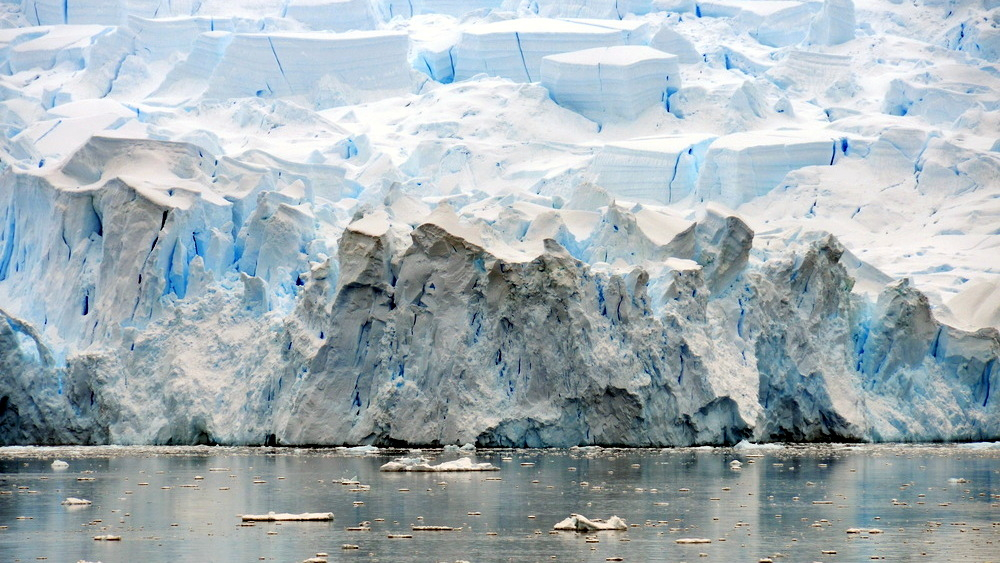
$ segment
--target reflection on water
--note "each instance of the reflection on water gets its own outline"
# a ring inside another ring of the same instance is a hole
[[[378,467],[402,451],[355,457],[332,450],[251,448],[0,448],[0,535],[0,561],[147,561],[301,561],[325,551],[331,561],[602,561],[620,556],[624,561],[754,561],[767,557],[795,561],[928,560],[987,561],[1000,555],[1000,446],[821,446],[772,449],[566,450],[480,450],[475,457],[502,467],[498,473],[380,474]],[[574,512],[594,519],[620,515],[631,525],[627,532],[551,533],[553,525]],[[334,512],[334,522],[261,523],[241,527],[239,515],[273,512]],[[462,527],[452,532],[413,532],[411,525]],[[69,507],[60,504],[67,496],[92,500],[91,506]],[[711,543],[684,545],[675,541],[684,538],[710,538]],[[94,541],[94,535],[120,535],[121,542]],[[354,532],[345,528],[370,521],[370,531]],[[459,456],[426,450],[440,462]],[[64,471],[50,467],[55,458],[70,462]],[[340,483],[355,478],[370,489]],[[732,460],[743,462],[739,471],[729,467]],[[393,534],[409,534],[413,538],[389,538]]]

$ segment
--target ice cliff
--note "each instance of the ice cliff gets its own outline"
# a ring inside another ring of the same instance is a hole
[[[999,8],[987,1],[967,3],[666,1],[255,0],[251,2],[126,0],[106,2],[26,0],[0,7],[0,443],[466,444],[520,446],[731,444],[741,440],[979,440],[1000,438],[1000,87],[994,24]]]

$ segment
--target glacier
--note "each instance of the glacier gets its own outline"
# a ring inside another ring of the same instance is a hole
[[[779,441],[970,441],[1000,439],[1000,78],[994,1],[602,0],[249,0],[244,2],[131,0],[0,0],[0,444],[213,444],[560,447],[583,445],[668,446]]]

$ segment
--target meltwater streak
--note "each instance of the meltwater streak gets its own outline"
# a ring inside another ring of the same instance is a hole
[[[0,448],[0,555],[4,560],[98,560],[105,561],[251,560],[302,561],[324,551],[330,560],[455,561],[602,561],[616,556],[628,561],[691,561],[704,552],[710,561],[748,561],[783,555],[790,561],[823,560],[858,561],[872,558],[982,561],[995,555],[1000,536],[1000,471],[1000,444],[969,446],[803,446],[760,449],[705,448],[661,449],[479,450],[473,457],[500,466],[499,473],[380,473],[377,468],[398,453],[384,450],[364,457],[330,450],[254,448]],[[631,527],[625,532],[551,533],[553,525],[573,513],[595,518],[623,517]],[[242,527],[239,515],[271,512],[334,512],[333,522],[260,523]],[[71,508],[60,504],[67,496],[91,499],[94,505]],[[459,454],[425,450],[435,463],[455,459]],[[445,526],[462,529],[443,532],[414,531],[413,526]],[[68,461],[69,469],[54,471],[49,464],[56,458]],[[120,542],[94,541],[98,535],[122,536]],[[712,543],[684,544],[677,539],[706,538]],[[368,521],[368,531],[346,531]]]

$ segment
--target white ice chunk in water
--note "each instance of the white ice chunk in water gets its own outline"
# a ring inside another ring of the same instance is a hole
[[[313,513],[276,513],[272,511],[266,514],[260,515],[246,514],[241,516],[241,520],[245,522],[257,521],[268,522],[291,521],[329,521],[334,519],[333,512]]]
[[[626,522],[621,518],[617,516],[613,516],[605,522],[600,520],[592,520],[584,516],[577,514],[572,514],[571,516],[561,521],[554,525],[553,529],[558,530],[585,532],[614,530],[615,531],[624,531],[628,529]]]
[[[338,447],[337,449],[338,453],[343,453],[351,455],[361,455],[376,454],[380,451],[378,447],[370,445],[360,445],[362,446],[348,447]]]
[[[424,458],[417,457],[413,458],[399,458],[385,464],[380,467],[380,471],[387,472],[460,472],[483,471],[497,471],[500,469],[487,462],[481,463],[475,463],[470,458],[464,457],[457,460],[441,463],[437,465],[432,465]]]

